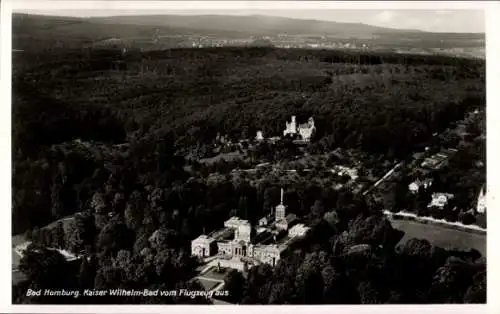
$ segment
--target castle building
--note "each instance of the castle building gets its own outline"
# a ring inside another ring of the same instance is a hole
[[[232,217],[224,222],[224,228],[216,231],[207,236],[201,235],[191,242],[192,256],[205,257],[217,255],[221,258],[239,259],[246,262],[250,261],[254,265],[260,263],[268,263],[274,267],[281,257],[281,255],[289,246],[293,240],[306,234],[309,228],[302,224],[294,225],[299,219],[295,214],[286,214],[286,207],[283,201],[284,192],[281,188],[281,202],[275,209],[275,214],[272,212],[268,215],[259,219],[257,228],[253,228],[249,221],[241,219],[237,217]]]
[[[301,139],[306,142],[309,142],[315,130],[314,118],[310,117],[307,123],[297,125],[296,117],[292,115],[291,119],[291,122],[286,122],[286,127],[282,134],[285,136],[290,135],[294,136],[295,135],[300,135]]]

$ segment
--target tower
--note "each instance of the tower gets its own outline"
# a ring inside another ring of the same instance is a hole
[[[294,134],[295,133],[297,129],[296,122],[296,116],[292,116],[291,119],[290,129],[293,130]]]
[[[275,220],[278,221],[284,219],[286,214],[286,208],[283,203],[284,193],[283,187],[281,190],[281,201],[279,205],[277,207],[276,205]]]

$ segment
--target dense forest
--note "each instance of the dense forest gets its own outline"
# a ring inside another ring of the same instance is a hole
[[[395,247],[401,237],[381,214],[377,204],[346,189],[338,190],[307,181],[279,184],[265,177],[257,183],[227,175],[222,162],[211,171],[185,157],[213,144],[217,133],[224,134],[235,141],[254,137],[257,130],[262,130],[267,136],[280,135],[289,116],[296,115],[300,121],[314,115],[318,131],[308,149],[313,152],[350,148],[391,158],[404,157],[418,149],[436,132],[441,132],[472,110],[485,107],[484,62],[442,57],[255,48],[220,48],[216,49],[177,49],[144,53],[135,51],[55,50],[48,54],[21,53],[13,56],[13,233],[23,233],[34,242],[34,248],[22,259],[20,267],[29,279],[14,288],[14,302],[52,303],[116,303],[131,302],[164,303],[207,302],[207,299],[147,298],[143,300],[103,298],[89,299],[27,298],[23,292],[29,287],[104,289],[111,287],[172,289],[176,287],[195,287],[191,279],[198,261],[190,257],[189,242],[204,231],[208,232],[220,227],[223,221],[234,214],[255,221],[279,202],[279,187],[285,187],[288,207],[313,226],[312,235],[295,245],[274,270],[264,265],[251,269],[247,279],[234,272],[227,281],[233,303],[372,303],[485,302],[485,262],[476,252],[455,252],[433,247],[425,240],[409,241],[402,247]],[[57,252],[46,248],[63,248],[86,257],[67,263]],[[71,218],[43,227],[66,216]]]

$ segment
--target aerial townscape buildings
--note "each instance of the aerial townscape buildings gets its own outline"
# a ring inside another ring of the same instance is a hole
[[[294,214],[286,214],[287,207],[283,204],[283,188],[281,191],[281,202],[275,209],[274,214],[272,212],[258,221],[258,225],[254,227],[248,220],[244,220],[237,217],[232,217],[224,223],[224,228],[213,232],[208,235],[201,235],[192,241],[191,247],[193,256],[204,258],[212,256],[216,256],[227,259],[239,259],[251,265],[256,265],[261,263],[265,263],[275,266],[282,254],[294,239],[304,236],[308,232],[309,228],[303,224],[298,223],[298,217]]]

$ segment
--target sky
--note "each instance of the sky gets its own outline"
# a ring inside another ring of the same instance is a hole
[[[210,6],[208,0],[195,7],[199,9],[187,9],[185,5],[171,5],[175,2],[166,1],[155,7],[157,3],[134,1],[122,2],[118,5],[110,1],[87,1],[76,8],[66,1],[53,1],[39,0],[35,2],[22,1],[20,5],[12,11],[17,12],[52,15],[73,16],[81,17],[92,16],[137,15],[160,14],[197,15],[210,14],[233,15],[250,15],[254,14],[306,19],[311,19],[352,23],[362,23],[377,26],[404,29],[416,29],[434,32],[451,32],[460,33],[464,32],[477,33],[485,33],[485,14],[483,10],[471,8],[451,9],[447,5],[445,10],[429,1],[424,9],[399,9],[405,7],[400,5],[394,9],[386,5],[387,9],[351,9],[335,9],[331,6],[325,6],[321,9],[315,9],[311,2],[302,2],[310,5],[305,7],[296,6],[297,2],[289,6],[274,7],[261,5],[245,5],[229,8],[230,1],[220,2],[216,5]],[[373,3],[357,7],[363,8],[370,7],[376,8]],[[319,7],[323,6],[320,2]]]

